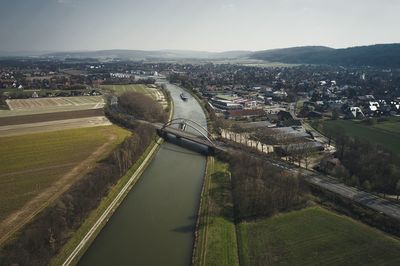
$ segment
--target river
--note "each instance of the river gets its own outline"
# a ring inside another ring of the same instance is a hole
[[[154,158],[139,180],[129,193],[81,259],[78,265],[144,265],[189,265],[191,261],[195,225],[206,162],[206,157],[189,149],[164,142]],[[193,120],[206,127],[206,119],[203,111],[197,101],[191,97],[186,101],[181,101],[180,94],[183,88],[166,83],[174,102],[174,118],[181,117]]]

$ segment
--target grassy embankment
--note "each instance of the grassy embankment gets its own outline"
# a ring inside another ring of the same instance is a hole
[[[325,120],[321,123],[328,129],[332,129],[335,127],[342,127],[349,136],[363,138],[375,143],[379,144],[388,149],[396,153],[400,154],[400,119],[396,117],[383,122],[379,122],[373,125],[367,125],[359,121],[347,120]]]
[[[227,165],[211,157],[208,158],[207,168],[201,200],[201,205],[199,215],[199,221],[197,235],[198,238],[194,252],[193,261],[195,265],[239,265],[237,249],[236,234],[233,213],[233,205],[231,191],[230,174],[228,170]]]
[[[241,223],[238,227],[240,260],[242,265],[400,265],[400,241],[386,235],[379,231],[346,217],[338,215],[318,207],[314,207],[278,215],[273,217],[256,221]]]
[[[0,167],[1,171],[0,176],[0,220],[4,219],[7,215],[20,208],[28,201],[42,192],[59,180],[63,176],[88,157],[101,146],[112,138],[112,145],[107,146],[107,152],[123,141],[123,139],[131,133],[116,126],[105,126],[103,127],[84,128],[24,135],[20,136],[4,137],[0,137]],[[88,169],[94,165],[87,165]]]
[[[239,265],[273,265],[398,265],[400,261],[400,241],[366,225],[347,217],[339,215],[320,207],[311,207],[296,211],[278,214],[272,217],[251,221],[234,222],[232,201],[230,187],[229,171],[226,165],[216,161],[214,165],[212,159],[208,165],[207,174],[203,190],[199,220],[199,227],[194,254],[194,265]]]

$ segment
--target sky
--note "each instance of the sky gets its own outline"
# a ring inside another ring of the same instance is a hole
[[[111,49],[129,49],[148,50],[177,49],[207,51],[250,50],[262,50],[307,45],[322,45],[337,48],[380,43],[391,43],[400,42],[400,0],[0,0],[0,51],[81,51]]]

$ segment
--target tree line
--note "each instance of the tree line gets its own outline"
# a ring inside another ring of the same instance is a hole
[[[6,101],[8,97],[4,95],[4,92],[0,91],[0,110],[7,110],[9,109],[7,104]]]
[[[106,158],[97,164],[91,172],[75,183],[54,203],[39,214],[27,225],[19,232],[13,240],[4,247],[0,255],[0,265],[48,265],[52,257],[56,255],[62,247],[87,218],[89,213],[97,207],[104,196],[106,196],[111,186],[116,183],[121,176],[137,161],[154,139],[155,135],[154,129],[151,125],[140,124],[135,127],[135,134],[127,138]]]
[[[168,117],[167,112],[163,110],[163,107],[159,103],[155,101],[150,97],[141,93],[136,92],[132,91],[129,91],[124,93],[118,98],[119,106],[128,114],[133,116],[134,118],[148,121],[149,122],[166,122]]]
[[[308,198],[307,186],[296,176],[281,170],[268,163],[263,160],[241,153],[227,154],[220,158],[229,163],[232,179],[232,188],[235,214],[235,218],[239,220],[248,219],[253,219],[261,217],[270,216],[276,213],[301,207],[305,204]]]
[[[395,154],[386,150],[385,148],[369,141],[358,137],[350,137],[346,135],[344,129],[340,127],[338,127],[329,131],[329,136],[335,141],[337,150],[336,156],[346,169],[339,171],[341,179],[347,184],[355,186],[362,187],[367,190],[374,191],[386,194],[400,194],[400,158]]]
[[[139,84],[154,84],[156,80],[152,78],[138,79],[136,80],[134,77],[130,78],[120,78],[110,77],[108,76],[104,82],[103,84],[106,85],[120,85]]]

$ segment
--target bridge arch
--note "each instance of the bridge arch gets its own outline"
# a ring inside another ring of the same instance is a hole
[[[214,142],[215,140],[212,136],[212,134],[203,126],[197,122],[189,119],[181,118],[176,118],[167,122],[163,125],[161,129],[164,129],[173,125],[182,125],[182,124],[191,128],[201,135],[203,137],[214,147],[216,146]]]

